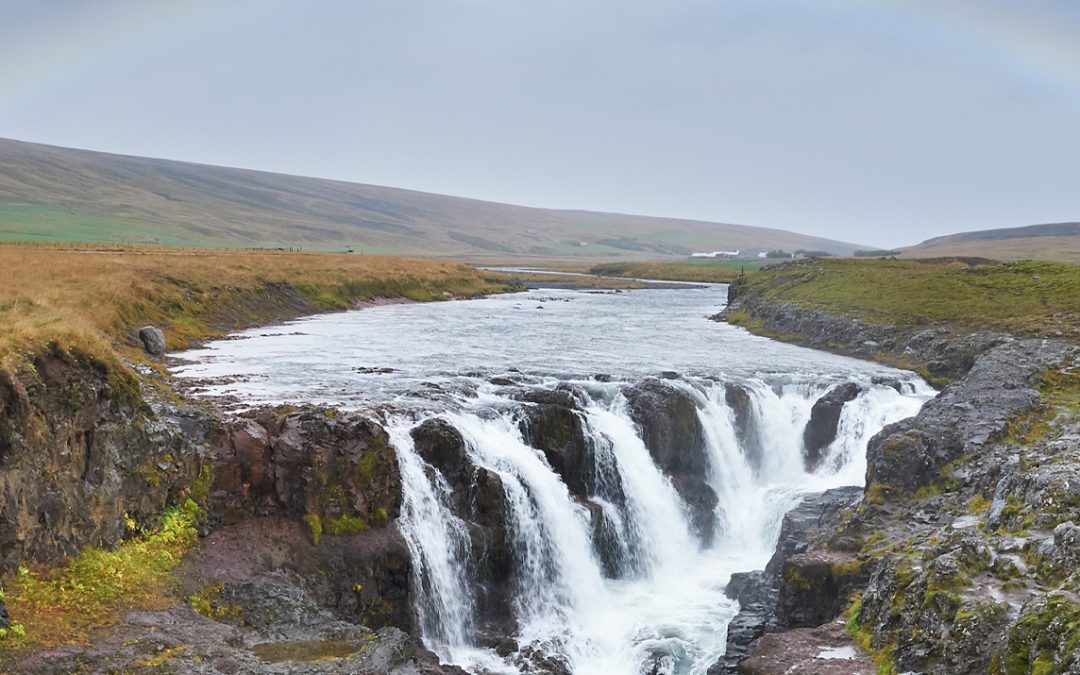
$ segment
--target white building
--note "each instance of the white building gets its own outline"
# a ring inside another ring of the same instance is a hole
[[[722,251],[700,252],[692,253],[690,257],[695,258],[734,258],[739,256],[740,250],[734,251]]]

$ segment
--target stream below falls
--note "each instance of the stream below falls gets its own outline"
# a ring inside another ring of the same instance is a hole
[[[739,607],[723,593],[732,572],[763,568],[773,551],[783,517],[805,494],[864,482],[866,443],[884,425],[915,414],[934,391],[914,374],[761,338],[707,318],[726,302],[726,286],[706,286],[609,292],[540,290],[461,302],[389,305],[298,320],[279,327],[254,329],[179,355],[172,371],[202,392],[236,408],[283,402],[328,404],[368,413],[386,427],[397,454],[404,501],[396,523],[412,552],[413,598],[422,639],[441,659],[475,673],[704,674],[724,651],[727,625]]]

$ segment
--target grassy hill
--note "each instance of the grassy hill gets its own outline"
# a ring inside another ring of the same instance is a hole
[[[1030,259],[1050,260],[1062,262],[1080,262],[1080,222],[1070,222],[986,230],[962,233],[929,239],[904,251],[901,257],[920,258],[963,256],[975,256],[1007,261]]]
[[[694,251],[722,249],[814,249],[849,255],[858,246],[775,229],[598,212],[539,209],[385,187],[71,149],[0,139],[0,240],[53,242],[72,241],[211,247],[295,247],[335,251],[347,246],[378,253],[511,259],[534,258],[634,258],[683,257]]]

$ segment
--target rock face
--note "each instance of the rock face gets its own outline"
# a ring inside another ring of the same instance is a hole
[[[191,485],[198,472],[199,452],[183,432],[180,419],[157,415],[139,401],[133,381],[110,378],[102,369],[82,359],[51,351],[35,358],[32,370],[26,369],[16,374],[0,372],[0,570],[9,571],[22,561],[50,561],[77,554],[86,545],[115,545],[125,534],[124,514],[143,525],[157,524],[166,506],[175,502]]]
[[[1080,530],[1075,524],[1080,507],[1080,419],[1073,404],[1080,390],[1080,348],[1060,341],[1019,339],[997,334],[958,334],[956,330],[903,331],[773,303],[762,297],[739,297],[740,306],[775,332],[800,334],[804,342],[861,357],[880,351],[904,354],[934,375],[957,379],[914,417],[886,427],[869,442],[866,496],[859,506],[843,508],[835,519],[820,521],[803,545],[783,536],[768,570],[737,577],[728,588],[744,606],[729,631],[729,654],[711,672],[732,672],[741,659],[740,672],[833,672],[828,664],[813,663],[797,648],[821,628],[784,628],[791,625],[816,623],[845,603],[830,602],[830,597],[857,597],[848,610],[847,629],[874,653],[873,660],[894,671],[942,674],[1080,672],[1080,605],[1074,592],[1080,585]],[[763,634],[747,647],[745,638]]]
[[[711,543],[716,523],[714,511],[719,499],[707,481],[709,466],[706,451],[704,433],[697,412],[697,406],[690,394],[674,385],[656,379],[644,381],[623,391],[628,402],[631,416],[640,429],[645,444],[657,465],[671,478],[676,489],[691,510],[692,524],[696,534],[706,544]]]
[[[965,455],[976,455],[1003,435],[1011,420],[1037,403],[1039,392],[1033,388],[1039,375],[1054,364],[1062,362],[1070,349],[1063,344],[1038,340],[1012,341],[991,349],[978,360],[965,378],[925,405],[918,416],[890,425],[872,439],[868,447],[867,484],[880,484],[886,489],[912,492],[940,480],[943,467]]]
[[[322,535],[351,534],[385,526],[400,512],[401,488],[396,459],[384,429],[366,417],[321,410],[308,410],[282,416],[266,410],[252,418],[226,423],[208,436],[213,473],[210,505],[211,517],[227,525],[246,517],[278,514],[306,520],[316,540]]]
[[[284,517],[295,524],[296,531],[303,531],[314,549],[309,557],[300,556],[296,541],[288,546],[297,554],[281,566],[307,578],[321,579],[319,597],[324,605],[367,627],[395,626],[407,630],[414,629],[408,549],[395,527],[387,527],[400,513],[401,487],[396,459],[383,428],[363,416],[311,409],[285,415],[263,410],[251,417],[215,425],[206,434],[213,475],[207,504],[212,526],[248,527],[255,518]]]
[[[762,451],[759,437],[756,431],[757,420],[751,396],[744,386],[738,384],[728,383],[725,387],[725,401],[734,413],[734,425],[738,440],[752,466],[760,468]]]
[[[836,439],[839,421],[844,405],[858,397],[863,390],[858,384],[849,382],[836,386],[819,399],[812,408],[811,417],[806,426],[803,435],[804,459],[808,472],[818,468],[823,450]]]
[[[787,675],[873,675],[878,671],[872,659],[853,648],[845,631],[843,622],[830,622],[819,627],[798,629],[780,633],[771,633],[762,637],[752,656],[741,663],[738,672],[744,675],[774,675],[780,673]]]
[[[724,675],[738,672],[736,667],[748,656],[755,641],[766,633],[801,626],[816,626],[832,619],[843,610],[847,595],[857,580],[857,568],[847,566],[853,554],[839,551],[826,555],[808,552],[819,532],[828,530],[841,510],[860,501],[862,489],[857,487],[845,487],[806,497],[801,504],[785,515],[776,550],[764,571],[734,574],[725,594],[740,602],[740,611],[729,625],[726,654],[709,671],[709,675]]]
[[[520,424],[523,437],[534,447],[542,450],[553,469],[560,475],[572,494],[583,497],[597,493],[596,469],[592,450],[587,444],[576,400],[572,392],[559,389],[550,390],[528,389],[516,397],[526,403]]]
[[[422,423],[412,431],[416,451],[433,467],[440,472],[452,488],[453,512],[469,526],[471,564],[477,596],[477,613],[480,633],[496,636],[505,636],[513,633],[513,613],[512,609],[514,557],[509,535],[503,485],[498,475],[471,462],[468,457],[464,440],[456,428],[444,420],[433,418]]]
[[[164,356],[166,350],[165,335],[161,330],[153,326],[146,326],[138,331],[138,336],[146,352],[151,355],[159,357]]]

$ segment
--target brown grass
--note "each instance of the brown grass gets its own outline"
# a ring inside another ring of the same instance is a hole
[[[145,323],[165,329],[171,350],[239,328],[312,312],[345,309],[362,300],[383,297],[407,298],[420,301],[473,296],[505,290],[496,276],[463,265],[384,256],[247,251],[243,252],[152,248],[138,249],[94,248],[66,249],[36,246],[0,245],[0,368],[13,366],[50,344],[89,355],[108,364],[114,361],[116,351],[136,356],[134,333]]]

